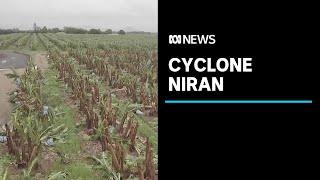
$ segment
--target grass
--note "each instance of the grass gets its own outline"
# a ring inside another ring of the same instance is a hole
[[[44,72],[45,81],[45,85],[43,90],[43,94],[46,94],[46,100],[52,109],[54,111],[58,111],[55,121],[55,123],[59,125],[63,123],[68,130],[61,138],[61,141],[55,144],[54,149],[59,154],[60,158],[56,159],[55,163],[53,166],[52,171],[46,173],[50,174],[53,172],[65,171],[63,170],[70,168],[69,171],[73,172],[77,171],[77,167],[69,167],[70,165],[65,163],[70,157],[78,154],[81,150],[81,141],[78,135],[79,130],[76,126],[75,117],[76,112],[70,107],[65,103],[65,99],[66,95],[65,88],[62,82],[58,81],[57,76],[57,71],[49,69]],[[84,174],[88,170],[84,169]]]
[[[92,166],[86,165],[88,164],[80,163],[76,163],[69,165],[66,170],[68,175],[68,178],[73,179],[84,180],[95,179],[97,178],[93,176],[94,172],[93,171]]]
[[[49,179],[66,179],[83,180],[100,179],[99,177],[95,176],[95,171],[92,166],[81,162],[82,163],[75,162],[77,163],[72,163],[63,167],[64,169],[59,170],[52,172],[49,176],[48,174]]]
[[[5,154],[1,155],[0,162],[0,175],[4,169],[5,170],[8,165],[9,165],[11,161],[11,157],[7,155],[3,155]]]
[[[64,143],[57,144],[56,149],[59,153],[68,154],[72,154],[80,152],[81,148],[81,143],[79,138],[76,134],[71,132],[68,136],[66,142]]]
[[[46,78],[45,84],[46,83],[44,90],[43,88],[44,94],[45,94],[49,95],[46,97],[48,102],[52,108],[53,109],[58,111],[55,123],[59,124],[57,125],[63,124],[68,128],[68,132],[66,137],[63,138],[67,141],[64,143],[57,144],[57,149],[63,153],[77,152],[80,151],[80,138],[77,136],[78,130],[76,126],[75,117],[75,111],[64,102],[65,93],[63,90],[64,86],[63,86],[62,82],[59,82],[56,76],[57,72],[54,70],[47,70],[44,75]]]
[[[91,165],[86,164],[86,155],[82,153],[81,145],[82,141],[78,134],[82,129],[80,129],[84,127],[77,127],[75,117],[77,111],[68,106],[65,102],[65,97],[67,97],[67,92],[68,90],[63,83],[57,79],[58,72],[52,68],[50,68],[44,72],[45,81],[46,85],[44,87],[43,92],[48,95],[46,98],[51,107],[59,112],[59,114],[56,118],[55,123],[60,124],[64,124],[68,129],[67,134],[63,138],[63,143],[58,143],[54,146],[54,150],[59,153],[59,158],[57,158],[52,166],[51,171],[45,172],[47,177],[57,176],[56,180],[57,179],[61,179],[62,175],[66,175],[67,179],[75,179],[79,180],[84,179],[99,179],[97,175],[93,175],[98,173],[93,170]]]
[[[139,123],[138,132],[141,135],[145,137],[149,137],[149,139],[151,143],[154,147],[156,149],[158,149],[158,137],[156,132],[155,134],[155,131],[147,124],[143,118],[137,115],[136,116],[136,117]]]
[[[0,159],[0,179],[4,179],[3,180],[7,178],[7,180],[10,176],[8,166],[9,168],[10,164],[13,160],[10,158],[12,157],[6,154],[3,154]]]

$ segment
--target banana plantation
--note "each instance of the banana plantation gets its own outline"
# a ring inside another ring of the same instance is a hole
[[[0,124],[0,178],[5,179],[103,179],[118,180],[123,179],[154,180],[158,179],[158,80],[157,37],[153,35],[102,35],[84,34],[80,35],[59,33],[55,34],[47,33],[18,33],[0,36],[0,52],[13,52],[27,54],[30,58],[26,67],[19,71],[13,67],[6,75],[16,87],[8,95],[8,100],[11,104],[11,111],[7,121]],[[45,61],[49,65],[45,68],[39,67],[37,58],[40,53],[46,57],[41,62]]]

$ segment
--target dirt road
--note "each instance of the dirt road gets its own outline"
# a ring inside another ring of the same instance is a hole
[[[8,95],[7,93],[13,90],[14,90],[14,85],[11,80],[6,77],[5,74],[10,72],[10,70],[1,70],[0,73],[0,124],[1,126],[7,121],[10,110],[11,107],[9,102],[8,101],[9,96]]]

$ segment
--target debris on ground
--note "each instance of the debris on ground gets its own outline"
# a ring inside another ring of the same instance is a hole
[[[142,111],[138,110],[136,110],[136,114],[140,115],[144,115],[144,113]]]
[[[53,138],[48,138],[50,139],[48,139],[43,143],[47,146],[53,146],[54,144]]]
[[[7,141],[7,136],[0,136],[0,143],[6,143]]]

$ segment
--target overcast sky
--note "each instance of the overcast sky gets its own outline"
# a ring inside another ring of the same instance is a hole
[[[104,30],[108,28],[116,30],[122,29],[129,30],[137,30],[157,32],[157,12],[158,14],[157,5],[157,0],[0,0],[0,28],[9,28],[32,29],[33,23],[36,22],[40,27],[45,25],[50,28],[55,27],[61,28],[65,26],[81,27],[86,28],[100,28]]]

